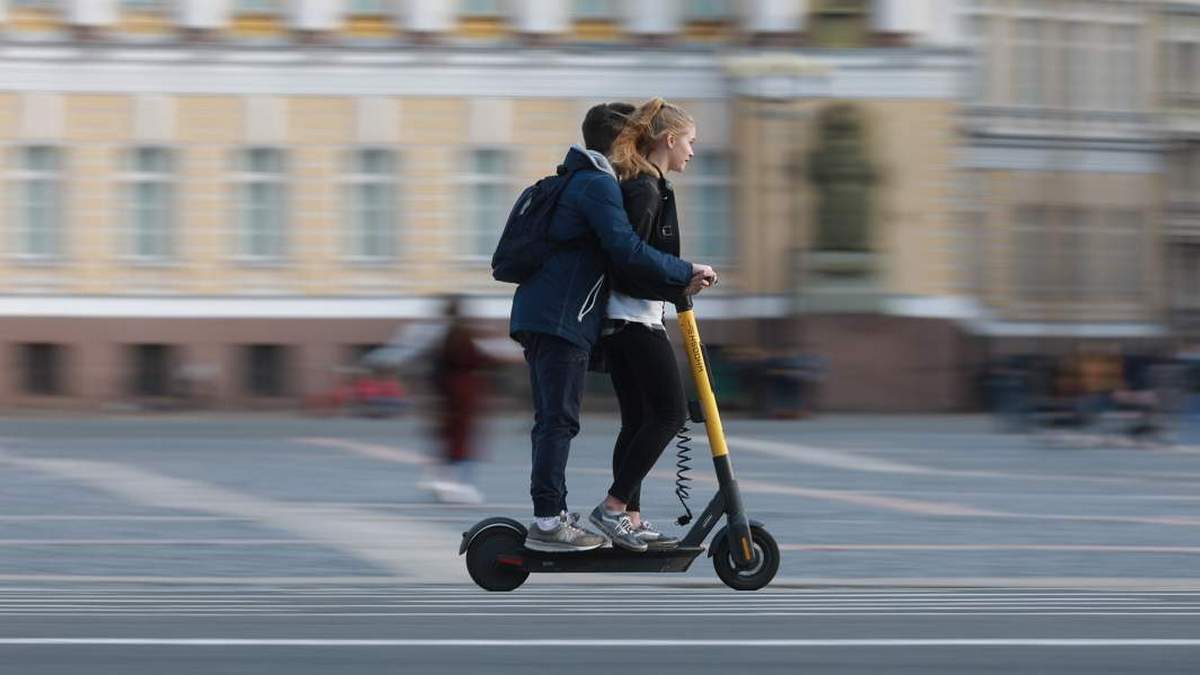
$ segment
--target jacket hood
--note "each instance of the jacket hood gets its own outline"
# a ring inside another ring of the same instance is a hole
[[[569,149],[563,162],[564,166],[569,170],[590,168],[603,171],[616,179],[616,174],[609,161],[603,154],[593,150],[589,150],[577,144],[572,144]]]

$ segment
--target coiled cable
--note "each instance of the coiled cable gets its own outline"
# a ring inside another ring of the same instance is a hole
[[[692,478],[686,475],[691,469],[691,444],[690,428],[684,423],[676,434],[677,440],[676,445],[677,451],[675,493],[686,513],[675,520],[678,526],[686,526],[692,519],[693,515],[686,501],[690,498],[690,493]]]

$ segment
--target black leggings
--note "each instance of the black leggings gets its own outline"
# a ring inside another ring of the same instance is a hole
[[[634,323],[629,323],[616,333],[606,338],[605,347],[610,374],[620,408],[621,426],[613,452],[614,481],[608,492],[611,496],[627,503],[628,511],[640,511],[640,489],[642,481],[685,421],[685,406],[682,382],[672,346],[665,332]]]

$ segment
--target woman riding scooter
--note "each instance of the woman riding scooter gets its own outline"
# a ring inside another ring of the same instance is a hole
[[[620,409],[621,427],[613,452],[614,479],[603,502],[591,512],[589,520],[619,547],[637,552],[678,542],[666,536],[641,517],[640,493],[642,481],[686,420],[683,387],[675,355],[663,323],[666,304],[681,299],[681,288],[643,283],[615,270],[610,271],[611,286],[601,344]],[[664,174],[684,171],[693,154],[696,133],[695,122],[683,109],[656,97],[634,110],[612,146],[610,157],[620,179],[625,209],[638,236],[658,250],[677,256],[681,253],[674,191]]]

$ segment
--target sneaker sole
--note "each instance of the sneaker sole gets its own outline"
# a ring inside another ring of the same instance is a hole
[[[546,542],[527,539],[524,544],[525,549],[541,552],[556,553],[587,552],[604,546],[604,542],[593,545],[584,546],[565,544],[554,542]]]
[[[648,545],[644,542],[642,548],[633,547],[617,540],[607,533],[602,523],[598,522],[596,518],[589,516],[589,521],[592,525],[601,530],[601,535],[607,537],[614,547],[618,547],[624,550],[638,553],[642,553],[648,550]]]

